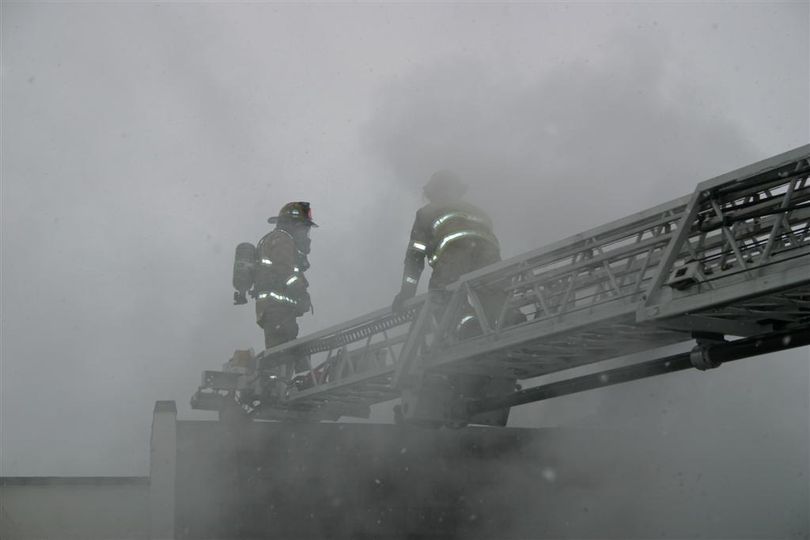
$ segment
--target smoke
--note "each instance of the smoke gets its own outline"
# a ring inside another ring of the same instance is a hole
[[[377,113],[367,125],[366,144],[398,181],[416,192],[435,169],[455,168],[470,184],[469,197],[492,214],[505,258],[692,192],[698,182],[766,157],[739,124],[696,97],[705,93],[697,82],[683,83],[670,73],[666,41],[617,34],[596,57],[574,59],[528,77],[510,66],[494,66],[468,56],[455,57],[410,71],[379,94]],[[635,470],[636,476],[626,484],[639,490],[658,485],[664,478],[687,475],[692,485],[682,490],[722,496],[737,483],[736,479],[767,475],[766,484],[774,486],[774,475],[786,478],[780,497],[786,513],[770,518],[743,500],[735,507],[717,503],[719,513],[727,517],[739,511],[739,533],[759,527],[789,535],[806,526],[808,451],[808,351],[800,350],[723,367],[716,373],[686,373],[558,399],[513,410],[510,425],[527,427],[577,425],[616,430],[610,451],[613,461],[593,466],[592,448],[563,445],[559,453],[561,467],[569,470],[588,465],[588,479],[599,493],[599,485],[620,483],[616,471]],[[655,514],[665,530],[690,532],[660,514],[662,501],[641,501],[631,496],[595,502],[602,510],[578,517],[584,530],[622,531],[648,531]],[[730,534],[717,519],[700,514],[702,531]],[[759,471],[750,471],[757,452],[782,460]],[[504,467],[504,486],[518,485],[522,472],[516,467]],[[750,438],[746,451],[720,461],[719,456]],[[719,466],[736,480],[703,470]],[[511,495],[496,490],[485,495],[495,499]],[[551,529],[572,531],[558,522]],[[635,509],[629,513],[625,506],[632,499]]]
[[[517,72],[505,72],[470,57],[453,58],[412,72],[381,94],[376,116],[369,123],[366,138],[369,147],[400,181],[416,191],[436,168],[451,168],[460,172],[471,186],[470,198],[482,202],[493,217],[506,254],[515,254],[690,192],[698,181],[762,157],[730,120],[710,114],[695,97],[697,90],[679,87],[668,79],[665,44],[616,36],[598,58],[573,60],[550,68],[529,80]]]
[[[0,469],[6,474],[128,474],[147,471],[149,414],[156,399],[176,398],[184,418],[201,369],[216,369],[234,349],[262,343],[251,309],[230,306],[231,249],[240,241],[255,241],[268,230],[264,220],[288,200],[311,199],[320,227],[314,234],[310,282],[317,315],[302,319],[302,335],[386,304],[397,290],[409,225],[423,184],[435,168],[457,168],[471,184],[470,197],[492,214],[507,257],[690,192],[698,181],[807,141],[807,5],[574,4],[442,5],[119,4],[3,4],[2,300]],[[712,430],[720,423],[753,438],[747,447],[784,464],[779,473],[806,471],[807,351],[724,367],[715,373],[674,375],[515,409],[513,425],[632,425],[651,437],[667,432],[672,448],[733,454],[731,440]],[[786,476],[780,502],[791,508],[808,499],[796,475]],[[574,446],[560,453],[574,462],[585,453]],[[390,420],[390,407],[374,415]],[[564,463],[553,478],[566,479]]]

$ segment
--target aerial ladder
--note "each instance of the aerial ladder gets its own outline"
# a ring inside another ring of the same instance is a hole
[[[688,195],[467,274],[443,291],[420,295],[406,303],[404,311],[379,310],[253,355],[242,368],[228,362],[221,371],[205,371],[191,402],[194,409],[237,412],[243,418],[295,421],[336,420],[343,416],[368,417],[374,404],[400,399],[395,411],[398,421],[430,426],[505,425],[511,406],[687,369],[708,370],[738,359],[810,345],[810,144],[702,182]],[[303,358],[313,368],[291,380],[280,380],[278,366],[295,364]],[[608,369],[599,369],[610,360],[646,351],[651,359]],[[524,389],[520,382],[555,373],[560,380]],[[666,345],[690,342],[689,352],[659,356]],[[589,374],[566,377],[566,371],[592,364]],[[460,323],[474,317],[475,332]]]

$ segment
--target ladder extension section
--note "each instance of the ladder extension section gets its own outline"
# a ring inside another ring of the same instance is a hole
[[[487,377],[500,380],[522,380],[693,339],[721,341],[726,336],[745,338],[808,328],[810,312],[810,144],[698,184],[694,193],[463,276],[445,291],[412,299],[400,315],[383,309],[258,354],[252,367],[242,373],[204,372],[202,385],[192,400],[192,407],[218,410],[235,395],[250,395],[252,404],[242,403],[254,418],[334,419],[344,415],[367,416],[370,405],[400,397],[405,390],[417,389],[426,375]],[[267,384],[279,384],[271,374],[276,366],[306,357],[315,368],[299,377],[296,385],[268,400]]]

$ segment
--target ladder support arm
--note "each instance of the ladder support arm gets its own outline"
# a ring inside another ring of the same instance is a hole
[[[696,346],[693,350],[632,365],[573,378],[519,391],[507,396],[479,400],[465,404],[463,415],[467,416],[548,399],[552,398],[694,368],[703,370],[736,360],[810,345],[810,325],[787,332],[780,332],[761,337],[752,337],[729,342],[719,342]]]

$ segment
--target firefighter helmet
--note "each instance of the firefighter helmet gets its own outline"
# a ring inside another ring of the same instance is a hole
[[[425,196],[430,200],[448,198],[461,198],[468,188],[454,172],[447,170],[441,170],[434,173],[423,189]]]
[[[290,202],[284,205],[279,212],[279,215],[268,218],[268,222],[272,224],[284,221],[300,222],[308,226],[317,227],[319,226],[312,221],[312,211],[309,202],[300,201]]]

